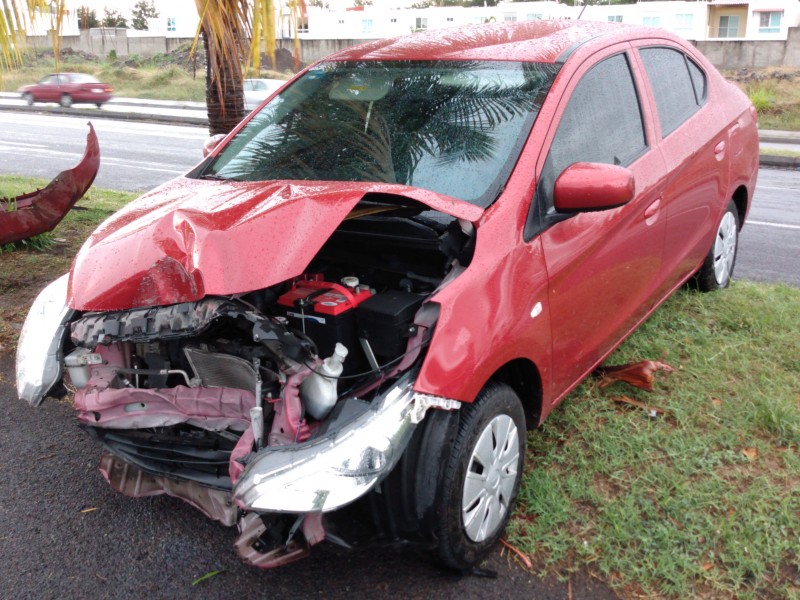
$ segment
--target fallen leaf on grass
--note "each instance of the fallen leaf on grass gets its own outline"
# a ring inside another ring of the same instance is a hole
[[[650,360],[614,366],[602,367],[598,370],[601,377],[599,387],[603,389],[618,381],[624,382],[635,387],[643,389],[647,391],[653,391],[654,373],[658,371],[673,372],[675,368],[664,362],[662,356],[662,361],[652,361]]]
[[[744,456],[750,460],[754,460],[758,457],[758,453],[757,448],[753,447],[746,447],[748,448],[743,448],[741,452]]]
[[[714,563],[706,562],[701,564],[701,569],[706,572],[712,569],[714,565],[712,564]]]
[[[722,401],[720,398],[714,397],[711,400],[712,404],[717,407],[721,406],[722,405]]]
[[[634,406],[646,411],[651,417],[662,416],[665,414],[665,410],[660,408],[651,406],[633,399],[626,396],[619,396],[611,398],[615,402]]]
[[[504,539],[500,539],[501,544],[516,554],[523,562],[526,567],[530,570],[532,570],[533,566],[531,561],[528,556],[514,546],[509,543]]]
[[[191,585],[193,586],[197,585],[202,582],[224,572],[224,570],[214,570],[216,571],[211,571],[194,580]]]
[[[96,507],[89,507],[91,508],[87,508],[80,511],[82,513],[88,513],[99,509]]]

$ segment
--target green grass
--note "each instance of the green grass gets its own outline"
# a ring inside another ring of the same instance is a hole
[[[763,113],[773,109],[776,103],[775,93],[771,86],[766,86],[760,84],[756,85],[747,86],[745,90],[751,102],[752,102],[758,113]]]
[[[766,148],[762,147],[759,151],[761,155],[782,156],[793,158],[800,157],[800,152],[796,151],[783,149],[773,148]]]
[[[649,394],[618,383],[602,391],[590,380],[570,395],[539,430],[529,434],[527,472],[509,534],[510,541],[547,568],[559,572],[584,566],[627,594],[653,594],[666,597],[788,597],[800,593],[800,455],[800,290],[781,286],[735,282],[730,289],[713,295],[680,290],[606,362],[612,364],[659,358],[664,351],[676,372],[656,374],[656,391]],[[653,420],[642,410],[616,404],[611,398],[623,394],[667,410],[667,416]]]
[[[758,113],[759,129],[766,129],[800,131],[800,70],[784,67],[771,67],[759,69],[743,69],[735,71],[727,71],[722,74],[735,82],[746,93],[753,103]]]

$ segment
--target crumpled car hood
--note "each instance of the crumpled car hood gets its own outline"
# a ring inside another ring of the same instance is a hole
[[[75,259],[69,281],[68,305],[75,310],[120,310],[198,300],[207,295],[229,295],[260,289],[300,275],[333,232],[366,193],[392,194],[416,200],[431,208],[471,222],[477,221],[483,211],[477,206],[425,190],[400,185],[339,182],[236,182],[178,178],[141,197],[103,223],[87,241]]]

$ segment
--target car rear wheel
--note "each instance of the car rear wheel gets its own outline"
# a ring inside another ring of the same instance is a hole
[[[508,385],[490,382],[473,404],[462,406],[458,431],[442,474],[437,502],[436,537],[438,541],[438,555],[445,565],[458,569],[467,569],[477,564],[501,536],[510,517],[519,488],[524,459],[525,419],[521,401]]]
[[[29,93],[24,93],[22,97],[28,106],[32,106],[33,105],[35,100],[34,99],[33,95]]]
[[[60,105],[65,108],[67,108],[71,107],[73,102],[72,97],[68,94],[63,94],[60,100]]]
[[[733,273],[738,247],[739,221],[737,207],[731,200],[718,226],[714,241],[702,265],[695,276],[695,281],[698,289],[705,292],[726,288],[730,283]]]

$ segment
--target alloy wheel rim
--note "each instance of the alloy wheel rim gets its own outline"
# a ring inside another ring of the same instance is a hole
[[[714,271],[717,284],[721,286],[726,284],[729,279],[730,279],[734,263],[737,243],[737,231],[735,218],[732,213],[727,212],[724,216],[720,224],[715,241],[714,252]]]
[[[507,415],[498,415],[491,420],[481,433],[471,453],[463,487],[462,502],[462,520],[466,536],[474,542],[482,542],[494,535],[502,525],[507,514],[518,477],[519,449],[519,431],[513,419]]]

